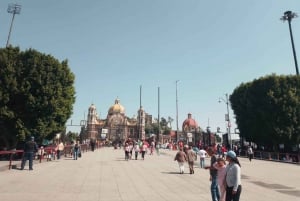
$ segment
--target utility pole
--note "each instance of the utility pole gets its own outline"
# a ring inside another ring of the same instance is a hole
[[[9,4],[8,7],[7,11],[8,13],[12,13],[13,14],[10,26],[9,33],[6,45],[6,49],[9,45],[9,42],[12,29],[14,19],[16,14],[20,14],[21,9],[21,5],[15,4]]]

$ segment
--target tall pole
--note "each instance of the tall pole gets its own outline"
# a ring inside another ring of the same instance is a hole
[[[141,98],[142,94],[142,87],[140,84],[140,103],[139,118],[139,130],[138,139],[141,139],[142,138],[141,134],[142,136],[141,126],[142,122],[142,118],[141,114],[142,106]]]
[[[7,48],[9,46],[9,42],[12,29],[13,23],[15,16],[15,14],[20,14],[21,9],[21,5],[15,4],[9,4],[7,11],[8,13],[12,13],[13,14],[10,26],[8,37],[6,45]]]
[[[292,12],[293,11],[286,11],[282,17],[281,18],[282,21],[286,21],[287,20],[289,25],[289,29],[290,35],[292,46],[293,54],[295,65],[296,71],[296,75],[299,75],[299,71],[298,68],[296,52],[294,44],[293,36],[292,31],[291,22],[293,18],[297,17],[297,14]]]
[[[160,87],[158,87],[158,130],[157,141],[159,144],[159,139],[160,135],[159,137],[160,133]]]
[[[228,95],[226,92],[226,98],[227,112],[227,124],[228,132],[229,144],[231,150],[232,148],[232,142],[230,128],[231,126],[229,112],[229,104]]]
[[[176,135],[177,139],[177,143],[179,140],[179,132],[178,129],[179,131],[178,126],[178,93],[177,84],[179,81],[180,80],[176,80],[176,129],[177,137]]]
[[[232,149],[232,144],[231,133],[230,129],[231,125],[230,121],[229,108],[229,100],[227,92],[225,95],[226,99],[225,101],[222,97],[219,97],[219,102],[220,104],[221,100],[226,104],[227,112],[227,114],[225,116],[225,121],[227,122],[227,126],[226,124],[228,135],[227,133],[228,137],[228,144],[230,149]]]

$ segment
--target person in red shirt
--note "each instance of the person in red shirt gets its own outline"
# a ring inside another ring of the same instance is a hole
[[[222,158],[226,157],[225,156],[225,152],[227,152],[226,146],[224,145],[223,144],[221,149],[222,151]]]

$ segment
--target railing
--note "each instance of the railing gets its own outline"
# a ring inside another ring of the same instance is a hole
[[[12,165],[12,163],[14,155],[18,154],[18,153],[23,155],[23,150],[13,150],[11,151],[0,151],[0,155],[8,155],[9,157],[8,156],[9,160],[9,163],[8,168],[11,169]]]
[[[56,160],[57,152],[56,146],[50,146],[44,148],[41,152],[39,148],[39,151],[34,155],[38,155],[40,157],[36,159],[41,163],[44,161]],[[9,170],[12,169],[14,158],[17,154],[20,154],[18,158],[22,160],[24,152],[23,150],[12,150],[10,151],[0,151],[0,156],[4,156],[9,162],[8,168]],[[65,157],[72,157],[72,150],[73,146],[71,145],[66,145],[62,154]],[[89,147],[88,144],[81,144],[80,146],[81,152],[85,152],[89,151]],[[96,149],[99,147],[95,147]]]
[[[293,163],[300,164],[300,153],[286,153],[272,152],[258,151],[254,151],[253,158],[256,159],[265,160],[276,161],[280,162]],[[238,154],[243,157],[248,157],[248,155],[247,151],[242,151]]]

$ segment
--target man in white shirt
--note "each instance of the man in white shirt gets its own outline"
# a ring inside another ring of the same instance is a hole
[[[204,168],[205,166],[205,158],[207,155],[207,153],[202,147],[197,154],[200,156],[200,168]]]

